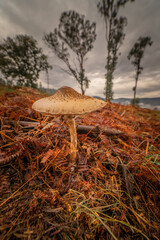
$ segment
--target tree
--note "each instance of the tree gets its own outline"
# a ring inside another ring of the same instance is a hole
[[[17,36],[13,38],[9,37],[3,40],[4,41],[0,43],[0,69],[2,73],[7,79],[8,83],[10,82],[12,85],[14,80],[15,81],[17,85],[24,86],[37,87],[37,81],[39,77],[39,75],[41,71],[45,71],[47,72],[51,67],[48,62],[47,60],[47,56],[43,54],[42,49],[37,46],[37,42],[32,36],[22,35],[15,35]]]
[[[75,77],[80,86],[82,94],[85,94],[86,89],[89,87],[89,81],[85,74],[84,64],[85,58],[88,52],[93,48],[93,44],[96,38],[96,23],[90,23],[90,21],[85,19],[83,15],[79,15],[76,11],[68,11],[61,14],[60,21],[58,27],[54,29],[54,31],[44,35],[44,40],[47,45],[53,50],[57,57],[61,59],[65,63],[67,67],[66,73]],[[72,52],[77,57],[74,59],[74,63],[71,63],[71,57],[70,52]]]
[[[118,52],[121,45],[125,37],[124,30],[124,28],[127,24],[127,19],[124,17],[118,17],[119,8],[123,6],[129,1],[135,1],[133,0],[99,0],[98,4],[97,5],[98,10],[102,16],[103,16],[106,28],[106,32],[107,50],[107,62],[105,67],[107,72],[105,75],[106,80],[105,89],[105,100],[111,100],[113,97],[113,74],[116,68],[117,63],[118,59]]]
[[[148,37],[139,37],[139,38],[135,44],[133,46],[129,53],[128,57],[129,61],[132,57],[133,59],[133,61],[131,63],[135,66],[136,70],[135,85],[133,89],[134,93],[133,101],[133,105],[135,105],[136,101],[136,93],[138,80],[139,76],[141,73],[143,69],[143,67],[141,65],[141,61],[144,55],[144,51],[147,46],[147,45],[151,46],[153,42],[152,42],[150,37],[146,36]]]

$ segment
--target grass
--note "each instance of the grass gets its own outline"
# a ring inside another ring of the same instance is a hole
[[[0,84],[0,95],[2,95],[6,93],[15,93],[16,92],[16,88],[14,87],[10,87],[3,85]]]

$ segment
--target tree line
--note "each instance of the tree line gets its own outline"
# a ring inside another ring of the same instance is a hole
[[[86,75],[85,68],[86,56],[93,48],[96,37],[96,23],[85,19],[85,16],[75,11],[66,11],[61,14],[58,26],[51,32],[44,34],[43,39],[47,46],[52,50],[55,55],[65,63],[67,69],[63,69],[66,73],[74,77],[81,89],[81,93],[84,94],[89,85],[90,81]],[[32,36],[24,35],[16,35],[14,38],[8,37],[0,42],[0,70],[2,74],[6,79],[8,85],[30,86],[31,87],[36,88],[40,72],[45,71],[48,75],[48,71],[53,67],[49,64],[47,55],[44,54],[42,48],[38,47],[38,43]],[[97,9],[104,21],[105,25],[106,51],[106,62],[105,67],[106,71],[105,78],[105,85],[104,92],[106,101],[113,99],[113,84],[114,74],[120,53],[119,49],[122,44],[125,37],[124,29],[127,25],[127,18],[122,16],[118,17],[119,10],[122,6],[123,8],[127,2],[134,2],[134,0],[99,0],[97,4]],[[135,81],[135,85],[133,88],[134,95],[133,100],[133,104],[135,104],[138,78],[142,71],[141,61],[144,55],[145,48],[152,45],[151,37],[146,36],[144,37],[139,37],[131,49],[128,55],[128,58],[134,66],[136,71]],[[74,56],[74,60],[72,61],[73,56]]]

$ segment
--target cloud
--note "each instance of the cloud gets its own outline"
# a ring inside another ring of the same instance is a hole
[[[80,91],[78,84],[75,79],[60,69],[66,67],[63,62],[58,59],[54,54],[44,43],[42,39],[43,35],[53,30],[58,25],[60,16],[63,11],[74,10],[86,16],[86,18],[97,23],[97,39],[91,52],[87,55],[87,59],[85,63],[86,75],[91,80],[89,89],[87,89],[86,94],[91,95],[96,95],[104,97],[103,93],[105,84],[105,78],[106,52],[105,29],[105,25],[96,7],[97,1],[89,0],[44,0],[4,0],[0,0],[0,17],[1,39],[18,34],[26,34],[31,35],[37,39],[41,47],[43,47],[44,51],[49,57],[50,64],[52,64],[53,68],[50,72],[50,86],[56,88],[66,85],[70,86]],[[147,47],[141,64],[144,68],[140,77],[138,84],[137,94],[142,97],[144,96],[155,97],[160,95],[160,70],[159,66],[160,58],[160,31],[159,33],[160,20],[159,16],[160,4],[160,0],[142,0],[140,1],[130,2],[126,4],[126,6],[120,10],[119,15],[126,16],[128,20],[128,24],[125,29],[126,37],[120,49],[121,54],[119,57],[117,67],[114,74],[113,87],[115,97],[130,97],[133,93],[132,89],[134,85],[135,70],[134,67],[127,58],[128,53],[139,36],[151,36],[154,43],[151,47]],[[46,85],[46,75],[42,73],[40,78],[43,84]]]

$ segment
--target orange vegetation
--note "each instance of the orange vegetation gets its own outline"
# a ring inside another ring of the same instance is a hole
[[[37,92],[20,92],[3,94],[0,98],[0,192],[1,199],[0,206],[0,221],[1,239],[43,239],[76,239],[80,240],[105,239],[132,240],[151,239],[156,240],[160,239],[160,217],[160,194],[159,190],[160,180],[160,115],[159,111],[153,111],[137,107],[108,103],[106,107],[98,111],[76,118],[76,124],[84,125],[99,126],[102,130],[98,135],[96,132],[78,133],[78,143],[77,166],[76,170],[73,174],[69,170],[70,143],[68,127],[61,119],[44,116],[33,111],[31,107],[34,101],[41,97]],[[107,135],[102,131],[106,128],[121,130],[119,135]]]

